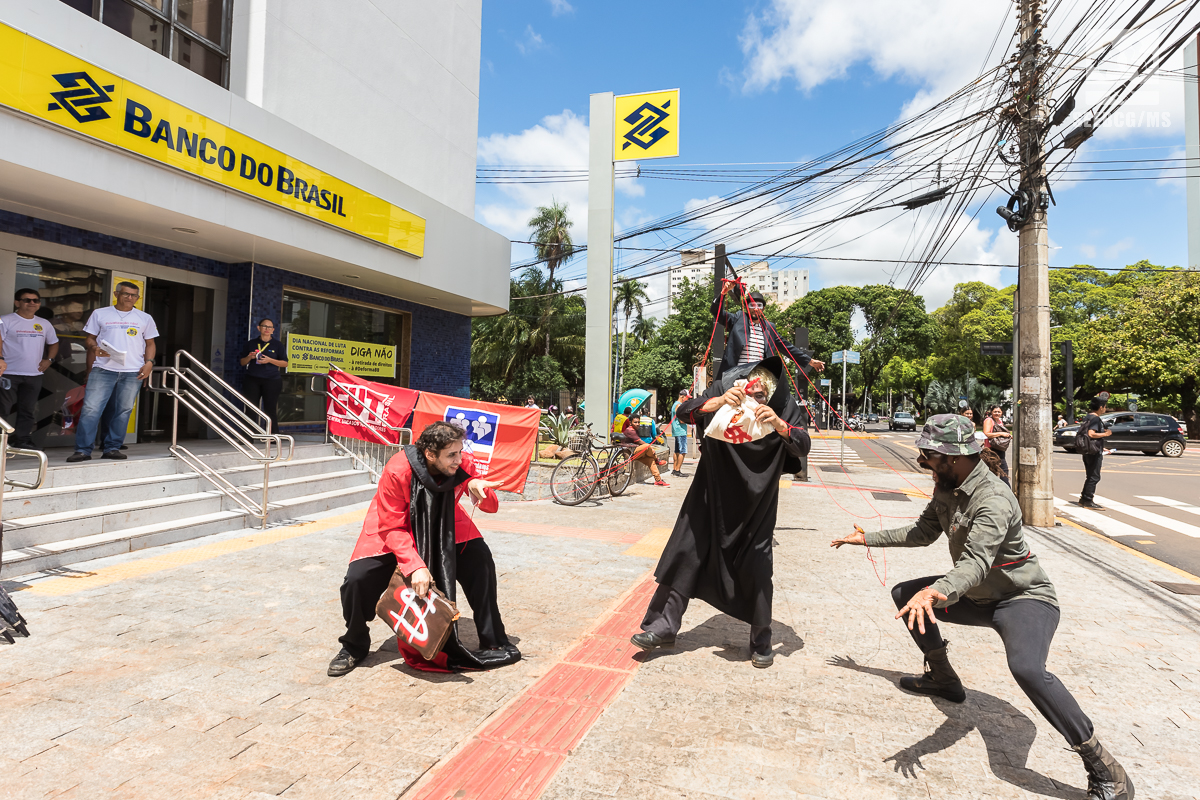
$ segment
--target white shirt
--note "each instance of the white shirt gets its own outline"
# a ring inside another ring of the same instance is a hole
[[[158,337],[159,333],[151,316],[135,308],[127,312],[120,312],[114,305],[94,310],[84,327],[84,331],[95,336],[101,349],[125,352],[124,364],[106,357],[97,357],[93,366],[115,372],[138,372],[145,363],[146,340]]]
[[[739,362],[741,364],[754,363],[763,359],[765,346],[764,331],[761,323],[750,321],[748,325],[748,332],[747,343]]]
[[[56,344],[58,340],[54,327],[49,321],[37,316],[27,320],[16,312],[0,317],[0,328],[3,332],[3,357],[7,364],[6,374],[22,376],[36,376],[42,374],[38,367],[44,355],[46,345]]]

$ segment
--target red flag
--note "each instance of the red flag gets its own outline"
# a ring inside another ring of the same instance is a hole
[[[523,491],[530,465],[530,459],[536,441],[541,411],[536,408],[523,408],[476,401],[422,392],[416,404],[412,424],[414,439],[432,422],[444,420],[460,425],[467,432],[464,448],[473,454],[477,472],[488,479],[502,481],[501,490],[519,493]]]
[[[330,434],[354,438],[378,444],[399,444],[399,433],[379,424],[380,417],[390,426],[397,428],[402,426],[416,404],[419,392],[415,390],[368,381],[332,368],[329,373],[331,379],[328,384],[327,419]],[[368,422],[365,426],[355,415]]]

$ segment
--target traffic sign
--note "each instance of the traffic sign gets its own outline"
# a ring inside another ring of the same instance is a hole
[[[860,363],[860,353],[856,351],[846,350],[835,351],[832,355],[831,363],[836,364],[844,362],[848,364],[856,364]]]
[[[999,342],[981,342],[980,349],[983,356],[1013,356],[1013,347],[1011,341],[1001,341]]]
[[[821,383],[822,386],[831,386],[831,380],[829,379],[821,379],[820,383]]]

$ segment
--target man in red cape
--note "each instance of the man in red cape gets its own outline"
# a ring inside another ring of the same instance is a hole
[[[418,597],[425,597],[434,585],[453,601],[457,584],[461,585],[474,615],[480,650],[469,650],[460,642],[455,628],[440,654],[432,662],[425,659],[398,637],[399,648],[410,667],[433,671],[484,669],[513,663],[521,658],[519,650],[508,641],[498,608],[496,568],[491,552],[471,518],[457,501],[468,492],[483,511],[495,514],[499,502],[493,488],[500,484],[477,477],[472,456],[463,453],[464,431],[446,421],[429,424],[415,443],[393,457],[384,469],[341,588],[341,600],[347,631],[339,640],[343,647],[329,665],[328,674],[336,678],[350,672],[368,655],[371,641],[368,623],[375,617],[375,607],[397,568],[405,575]]]

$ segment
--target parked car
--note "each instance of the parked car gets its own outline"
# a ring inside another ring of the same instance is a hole
[[[889,421],[889,430],[906,430],[915,431],[916,427],[916,421],[910,412],[895,412]]]
[[[1162,454],[1168,457],[1181,457],[1186,447],[1186,439],[1179,422],[1169,415],[1138,412],[1116,412],[1101,416],[1106,428],[1112,429],[1112,435],[1103,440],[1106,447],[1116,450],[1136,450],[1148,455]],[[1075,452],[1075,437],[1080,425],[1076,424],[1054,430],[1054,444],[1069,452]]]
[[[872,413],[867,416],[867,423],[871,424],[875,424],[879,423],[880,419],[878,414]]]

